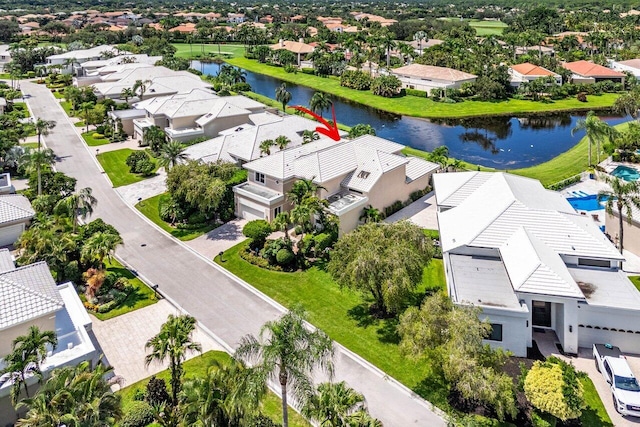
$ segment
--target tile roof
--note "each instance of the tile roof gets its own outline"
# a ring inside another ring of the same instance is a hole
[[[13,259],[13,258],[9,250],[5,248],[1,249],[0,250],[0,273],[1,273],[15,269],[15,265]]]
[[[640,59],[636,58],[637,59],[633,59],[622,61],[617,61],[617,63],[623,65],[633,68],[640,69]]]
[[[209,108],[209,112],[200,117],[196,122],[199,126],[203,126],[209,123],[218,118],[237,116],[241,116],[244,115],[248,117],[251,113],[251,111],[241,108],[227,102],[223,99],[219,99],[213,106]]]
[[[573,62],[563,63],[562,66],[576,74],[583,76],[590,77],[624,77],[625,74],[618,72],[598,64],[588,61],[582,60]]]
[[[364,192],[369,192],[374,186],[383,174],[407,163],[408,159],[404,157],[379,151],[373,148],[363,146],[355,151],[357,168],[342,180],[341,186],[353,190]]]
[[[17,194],[12,194],[8,195],[0,195],[0,224],[27,220],[32,218],[36,214],[29,201],[25,196]]]
[[[523,64],[512,65],[510,68],[515,71],[522,75],[533,76],[557,76],[557,74],[543,67],[534,64],[528,63],[521,63]]]
[[[408,183],[420,178],[429,173],[433,173],[440,169],[440,165],[422,159],[417,157],[408,157],[408,162],[406,168],[406,182]]]
[[[64,307],[64,302],[56,287],[55,282],[46,263],[40,262],[11,270],[0,274],[0,330],[55,312]]]
[[[459,81],[477,78],[477,76],[472,74],[450,68],[418,64],[412,64],[405,66],[389,70],[391,73],[398,76],[402,76],[415,77],[423,79],[434,79],[454,82]]]
[[[281,43],[277,43],[270,46],[271,50],[276,50],[285,49],[297,54],[303,54],[310,53],[314,51],[314,47],[305,43],[301,42],[293,41],[282,41]]]

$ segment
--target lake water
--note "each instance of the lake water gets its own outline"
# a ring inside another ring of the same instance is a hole
[[[531,166],[547,161],[572,147],[584,136],[583,131],[571,136],[571,130],[583,115],[577,114],[555,114],[532,117],[488,117],[468,119],[442,120],[430,120],[396,115],[338,98],[334,100],[336,116],[338,122],[351,126],[361,123],[368,123],[375,129],[378,136],[418,149],[429,151],[440,145],[445,145],[449,148],[450,156],[476,164],[503,169],[513,169]],[[253,92],[275,99],[275,90],[282,83],[279,79],[246,71],[247,82],[251,85]],[[288,89],[293,96],[289,104],[307,106],[311,97],[315,91],[306,87],[287,83]],[[194,60],[192,67],[207,74],[216,75],[221,65],[212,63],[200,63]],[[612,125],[619,124],[630,119],[622,117],[606,116],[601,118]]]

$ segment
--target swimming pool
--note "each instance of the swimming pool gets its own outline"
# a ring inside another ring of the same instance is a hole
[[[589,195],[585,197],[577,197],[567,198],[567,200],[572,206],[576,211],[590,211],[601,210],[605,208],[597,201],[597,195]]]
[[[626,181],[637,181],[640,177],[640,173],[637,169],[621,165],[615,168],[611,173],[611,175],[615,176],[622,179]]]

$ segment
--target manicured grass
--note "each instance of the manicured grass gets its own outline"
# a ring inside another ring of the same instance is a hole
[[[410,156],[419,157],[429,161],[429,153],[424,151],[406,146],[402,151],[403,154]],[[462,163],[465,169],[465,170],[474,171],[478,170],[483,171],[495,171],[495,169],[479,165],[477,165],[462,161]]]
[[[69,101],[61,101],[60,104],[66,113],[69,117],[73,117],[74,115],[72,103]]]
[[[52,92],[54,97],[57,99],[64,99],[64,94],[63,92],[55,91],[57,92]]]
[[[36,143],[38,142],[29,142],[31,143],[26,143],[20,144],[20,147],[24,148],[25,150],[30,149],[37,149],[38,144]]]
[[[215,56],[219,51],[221,55],[244,56],[244,47],[240,45],[219,44],[207,44],[195,43],[191,44],[185,43],[171,43],[177,49],[175,55],[176,57],[192,58],[196,59],[200,57],[204,57],[212,55]]]
[[[97,146],[106,145],[110,143],[109,139],[105,138],[97,139],[93,137],[93,134],[97,132],[91,130],[90,131],[82,133],[82,136],[88,146]],[[84,122],[79,122],[74,125],[77,127],[82,127],[84,126]],[[78,124],[81,123],[80,125]]]
[[[420,97],[408,96],[393,98],[386,98],[374,95],[369,91],[359,91],[340,86],[338,78],[333,77],[325,78],[303,73],[286,73],[283,68],[260,63],[256,61],[242,57],[227,60],[231,64],[253,72],[272,76],[291,83],[302,85],[375,108],[393,113],[416,117],[435,118],[475,117],[490,115],[508,115],[518,113],[528,113],[562,111],[586,111],[611,107],[619,95],[615,94],[604,94],[600,96],[589,96],[587,103],[582,103],[574,97],[547,103],[525,100],[512,99],[498,102],[472,101],[465,101],[453,104],[443,103]]]
[[[640,291],[640,276],[629,276],[629,278],[636,288]]]
[[[14,102],[14,108],[19,109],[21,109],[23,117],[25,118],[29,118],[31,115],[26,103],[24,102]]]
[[[109,177],[114,187],[118,187],[138,182],[148,178],[140,175],[129,172],[129,168],[126,164],[126,158],[135,150],[129,149],[122,149],[118,150],[102,153],[96,157]],[[157,170],[157,165],[155,171]]]
[[[134,286],[135,291],[130,294],[125,301],[116,308],[106,313],[98,313],[92,312],[93,315],[100,320],[107,320],[132,311],[148,306],[157,302],[157,299],[153,290],[144,283],[129,270],[123,266],[115,259],[105,261],[106,269],[109,272],[116,273],[123,277],[127,278],[132,286]]]
[[[219,351],[209,351],[186,361],[183,365],[186,379],[206,376],[209,367],[216,362],[221,363],[229,363],[230,357],[227,353]],[[146,378],[128,386],[116,393],[121,395],[123,412],[126,413],[133,402],[137,391],[144,391],[150,378]],[[263,413],[274,421],[281,422],[281,404],[280,400],[274,393],[270,392],[263,404]],[[294,427],[307,427],[311,425],[294,410],[290,408],[289,415],[290,425]],[[155,374],[155,377],[164,379],[168,385],[171,376],[168,369]]]
[[[249,242],[243,242],[225,251],[222,262],[217,256],[215,261],[259,290],[285,306],[290,307],[300,303],[308,313],[310,322],[323,330],[333,339],[358,354],[439,407],[444,408],[448,407],[447,399],[448,389],[442,378],[436,374],[434,368],[424,361],[414,361],[401,354],[398,346],[399,338],[396,332],[397,319],[375,319],[369,313],[369,304],[359,293],[346,289],[341,289],[331,278],[329,274],[317,266],[302,272],[286,273],[270,271],[257,267],[240,258],[239,253]],[[423,282],[417,294],[417,299],[427,291],[444,290],[445,282],[442,260],[434,259],[424,271]]]
[[[545,186],[553,184],[580,173],[588,168],[588,141],[585,136],[577,144],[567,151],[544,163],[523,169],[519,169],[508,171],[512,173],[537,179]],[[623,131],[629,126],[629,122],[614,126],[619,131]],[[596,163],[596,146],[592,147],[592,161]]]
[[[168,193],[164,193],[139,202],[135,207],[145,216],[168,233],[182,241],[188,241],[200,236],[216,228],[213,224],[205,227],[193,230],[179,229],[162,220],[159,214],[159,205],[161,200],[169,197]]]
[[[73,124],[75,125],[73,126],[81,128],[85,126],[85,125],[84,121],[80,121]],[[95,144],[98,145],[103,145],[101,144]],[[93,132],[89,134],[89,135],[93,133]]]
[[[613,424],[596,389],[590,378],[585,374],[578,377],[583,386],[584,390],[584,397],[587,408],[583,410],[582,416],[580,418],[580,422],[583,427],[588,427],[613,426]]]
[[[497,35],[501,35],[506,27],[507,29],[507,24],[499,21],[472,20],[471,20],[469,23],[470,26],[475,29],[478,36]]]

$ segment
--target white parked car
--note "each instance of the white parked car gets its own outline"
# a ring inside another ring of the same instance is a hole
[[[595,344],[593,350],[594,356],[598,370],[602,373],[605,379],[610,385],[615,408],[620,414],[628,416],[640,417],[640,385],[628,364],[627,360],[622,355],[619,348],[607,345]]]

